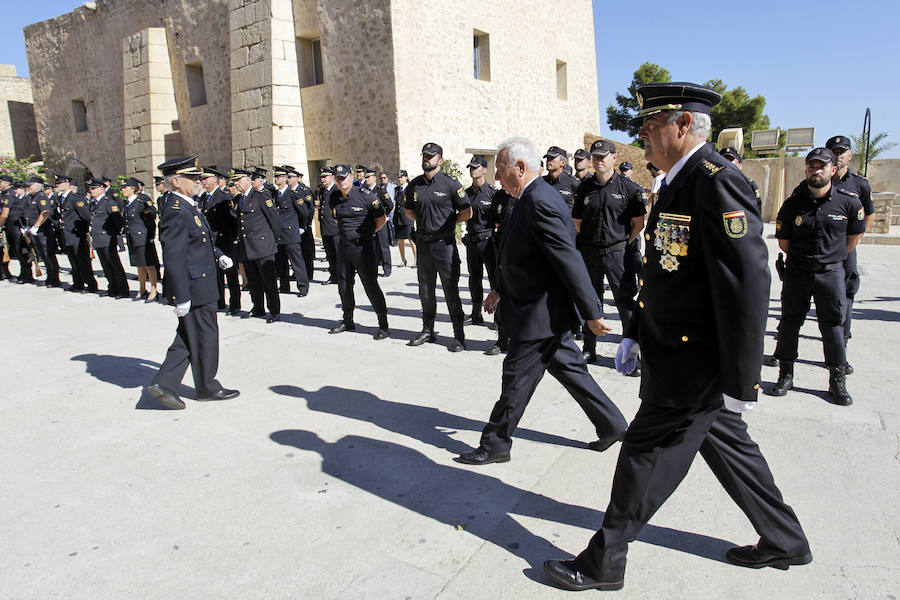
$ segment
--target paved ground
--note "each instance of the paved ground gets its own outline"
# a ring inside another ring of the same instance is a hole
[[[480,468],[457,465],[451,458],[477,442],[480,428],[498,394],[501,358],[482,355],[495,334],[484,327],[469,327],[469,351],[451,355],[445,347],[452,329],[445,316],[439,327],[442,342],[412,349],[404,345],[420,328],[414,269],[396,267],[393,277],[380,280],[387,294],[393,339],[374,342],[375,316],[366,304],[358,313],[359,331],[333,336],[326,332],[339,316],[336,287],[314,285],[308,298],[283,297],[285,320],[275,324],[221,317],[221,382],[243,392],[235,401],[206,404],[189,401],[186,411],[165,411],[142,394],[173,336],[176,321],[169,307],[0,283],[1,326],[6,338],[0,399],[0,599],[441,598],[563,598],[572,594],[549,586],[540,566],[544,559],[580,552],[602,520],[618,447],[600,455],[584,448],[592,429],[573,401],[551,377],[542,382],[519,430],[511,463]],[[849,356],[857,371],[848,381],[855,405],[848,408],[830,405],[815,321],[804,326],[796,391],[778,399],[765,396],[747,419],[788,502],[795,508],[811,540],[814,563],[787,571],[738,569],[722,561],[727,546],[755,542],[753,530],[701,460],[631,548],[623,598],[894,598],[900,595],[900,473],[898,469],[900,308],[899,247],[866,245],[860,252],[863,276]],[[610,367],[618,335],[601,344],[603,364],[590,370],[629,418],[637,410],[637,380],[616,375]],[[764,381],[772,383],[777,370],[764,367]],[[773,318],[778,314],[778,287],[773,287]]]

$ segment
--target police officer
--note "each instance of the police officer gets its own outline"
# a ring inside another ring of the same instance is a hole
[[[280,300],[277,289],[274,257],[277,250],[276,238],[280,231],[280,223],[274,201],[270,194],[265,188],[265,173],[259,169],[251,173],[242,169],[233,169],[229,179],[234,182],[241,196],[236,207],[238,223],[240,228],[239,237],[240,256],[247,273],[252,305],[251,311],[241,315],[241,318],[260,317],[265,316],[264,299],[269,311],[267,324],[280,320]]]
[[[385,226],[386,218],[384,208],[379,198],[366,186],[355,186],[351,177],[350,165],[340,164],[333,169],[338,189],[330,198],[331,207],[338,226],[338,255],[339,273],[338,286],[344,316],[341,322],[329,331],[332,335],[357,329],[353,317],[355,306],[355,274],[359,273],[361,281],[378,319],[378,329],[373,339],[380,340],[389,337],[386,305],[384,295],[378,283],[375,233]]]
[[[211,166],[206,166],[201,168],[201,181],[204,191],[200,196],[198,203],[213,233],[215,247],[232,260],[233,265],[227,269],[217,269],[216,273],[219,292],[218,309],[226,309],[226,315],[238,316],[241,308],[241,290],[237,260],[237,229],[234,213],[233,195],[221,186],[226,182],[228,176]],[[228,303],[225,302],[225,290],[227,286],[229,294]]]
[[[633,165],[627,161],[623,161],[619,166],[619,173],[623,176],[631,180],[633,176]]]
[[[6,230],[2,223],[0,223],[0,237],[2,237],[2,251],[3,255],[0,259],[0,280],[4,279],[12,283],[17,281],[8,268],[9,263],[12,253],[7,238]],[[0,176],[0,215],[2,215],[2,210],[7,207],[11,193],[13,181],[13,176],[4,174]],[[0,216],[0,221],[5,217]]]
[[[198,402],[227,400],[239,396],[238,390],[225,389],[215,378],[219,355],[219,338],[216,311],[218,292],[213,271],[218,267],[225,269],[233,266],[232,260],[214,247],[212,233],[201,211],[192,198],[201,171],[198,166],[197,156],[172,159],[158,166],[165,177],[169,193],[168,207],[163,214],[160,230],[168,290],[178,321],[177,332],[164,360],[147,391],[170,409],[182,409],[186,406],[176,391],[188,367],[191,367]]]
[[[611,498],[600,529],[574,561],[545,561],[544,569],[555,583],[569,590],[597,589],[612,590],[623,588],[628,545],[683,480],[698,450],[716,477],[752,523],[761,538],[756,545],[730,548],[724,558],[733,564],[753,568],[798,566],[812,561],[807,540],[791,508],[785,504],[768,467],[739,413],[755,405],[760,372],[770,284],[762,226],[749,183],[706,142],[711,126],[710,109],[721,97],[716,91],[689,83],[676,82],[641,85],[638,89],[640,132],[648,159],[667,172],[667,182],[650,214],[642,288],[630,338],[623,339],[616,357],[617,370],[624,371],[638,356],[637,340],[643,353],[641,404],[624,437],[612,483]],[[695,512],[704,512],[703,499],[697,499]]]
[[[159,262],[155,244],[156,220],[157,209],[148,196],[139,192],[144,184],[134,177],[125,179],[121,187],[124,199],[124,232],[129,253],[130,264],[137,270],[139,286],[139,297],[153,303],[157,297],[157,269]],[[150,281],[150,293],[146,288],[146,283]]]
[[[64,175],[57,175],[55,189],[57,194],[61,215],[63,234],[63,250],[70,262],[73,283],[67,291],[78,292],[94,292],[98,291],[98,285],[93,273],[90,247],[89,234],[91,218],[90,208],[85,197],[77,193],[72,186],[72,178]]]
[[[436,314],[436,276],[440,276],[453,327],[454,340],[449,347],[450,352],[458,352],[465,349],[465,337],[463,327],[464,315],[458,289],[460,262],[455,236],[455,225],[472,217],[472,210],[468,203],[465,192],[459,182],[441,171],[443,149],[437,143],[428,142],[421,148],[423,174],[412,180],[406,191],[405,207],[407,215],[416,223],[416,242],[418,246],[418,272],[419,292],[423,313],[423,331],[408,343],[413,346],[436,341],[434,326]]]
[[[318,216],[323,247],[328,264],[329,277],[322,285],[334,284],[338,283],[338,265],[336,239],[338,233],[338,229],[329,200],[330,196],[337,191],[334,180],[334,171],[332,167],[326,167],[321,170],[320,177],[320,184],[316,196],[316,201],[318,209]]]
[[[16,283],[30,283],[34,281],[26,246],[22,234],[22,226],[25,216],[24,182],[14,181],[3,201],[3,205],[0,211],[0,227],[4,227],[11,260],[15,259],[19,261],[20,271],[18,278],[12,278]]]
[[[496,177],[501,188],[494,191],[488,221],[494,233],[485,252],[485,264],[490,284],[492,289],[497,289],[498,283],[498,262],[500,243],[504,233],[505,226],[515,206],[516,198],[512,196],[504,189],[498,173]],[[496,341],[484,354],[491,356],[508,351],[509,338],[502,325],[495,316],[498,336]]]
[[[118,236],[124,226],[124,219],[118,203],[112,195],[107,193],[102,180],[93,179],[86,182],[91,198],[91,222],[90,229],[91,243],[100,261],[104,274],[108,282],[106,296],[118,298],[129,298],[130,294],[126,277],[118,252]]]
[[[275,166],[274,170],[276,193],[275,203],[281,227],[281,231],[276,240],[279,249],[285,257],[285,267],[280,275],[283,289],[287,281],[287,263],[289,260],[296,282],[299,296],[303,297],[308,294],[309,282],[302,249],[302,235],[309,218],[308,209],[304,198],[291,190],[288,184],[288,176],[293,172],[293,168],[289,166]]]
[[[833,184],[845,192],[860,199],[864,212],[866,229],[871,226],[874,221],[874,205],[871,198],[871,188],[867,179],[850,170],[852,155],[849,138],[842,136],[835,136],[826,141],[826,148],[830,149],[835,154],[837,170],[833,179]],[[859,288],[860,282],[860,275],[857,263],[857,251],[855,247],[849,252],[844,262],[847,300],[844,310],[844,333],[845,347],[851,336],[852,309],[855,296]],[[846,374],[851,374],[854,370],[848,361],[846,365]]]
[[[590,154],[587,150],[580,148],[573,154],[574,176],[580,182],[587,178],[591,175],[589,168],[591,163]]]
[[[557,190],[562,196],[571,210],[574,202],[575,192],[582,181],[567,173],[565,169],[568,165],[567,151],[557,146],[551,146],[543,157],[546,161],[547,174],[544,176],[544,180]]]
[[[473,183],[466,189],[466,195],[472,210],[472,216],[466,223],[466,234],[463,238],[463,243],[466,248],[469,277],[469,287],[472,303],[472,313],[465,319],[466,324],[483,325],[485,321],[482,315],[482,304],[484,299],[483,284],[484,269],[494,230],[492,215],[493,200],[496,190],[485,182],[487,162],[481,157],[473,156],[468,165],[469,173]]]
[[[793,386],[793,367],[797,354],[799,332],[810,306],[811,297],[815,300],[817,320],[823,342],[826,365],[829,371],[829,392],[837,405],[851,405],[852,399],[845,387],[845,369],[846,359],[843,332],[844,305],[847,301],[845,284],[844,261],[848,252],[856,247],[865,229],[865,214],[859,199],[833,184],[832,178],[837,170],[833,153],[826,148],[816,148],[806,156],[806,181],[796,188],[780,209],[776,223],[776,235],[780,248],[787,256],[782,292],[782,315],[775,355],[779,362],[779,377],[769,394],[783,397]]]
[[[417,267],[417,252],[414,240],[413,227],[413,221],[407,216],[404,204],[405,194],[409,184],[409,179],[407,171],[400,169],[398,173],[395,191],[396,205],[394,213],[394,228],[401,259],[401,266],[407,266],[406,251],[406,243],[408,243],[412,253],[412,267]]]
[[[31,246],[37,258],[45,264],[47,275],[46,282],[37,282],[39,286],[60,287],[59,268],[55,250],[55,234],[50,216],[55,210],[54,205],[44,193],[44,179],[39,176],[32,176],[27,182],[27,194],[23,199],[25,203],[24,212],[24,227],[29,237]]]
[[[288,185],[293,193],[300,198],[306,206],[307,214],[307,221],[299,224],[302,230],[301,240],[302,252],[307,275],[307,281],[312,281],[314,274],[315,244],[313,229],[313,220],[315,216],[315,203],[312,190],[303,182],[304,175],[288,164],[283,166],[288,170]]]
[[[743,172],[743,164],[741,154],[733,147],[728,146],[721,149],[720,154],[725,158],[731,162]],[[759,212],[761,213],[762,201],[758,185],[751,179],[746,177],[752,188],[757,201],[757,207]]]
[[[634,308],[634,297],[637,292],[636,277],[628,245],[640,235],[646,214],[643,187],[615,171],[616,152],[615,145],[606,139],[595,140],[591,147],[591,157],[594,175],[583,182],[577,191],[572,215],[578,236],[578,245],[588,270],[594,290],[602,302],[604,291],[604,277],[610,288],[619,314],[624,337],[631,337],[629,328]],[[585,328],[583,353],[586,362],[596,361],[596,336],[589,328]]]
[[[388,226],[386,225],[377,231],[376,236],[376,255],[382,267],[382,276],[389,277],[392,271],[390,244],[390,234]],[[362,187],[370,189],[378,199],[384,210],[386,217],[394,208],[394,203],[387,190],[377,179],[377,174],[375,170],[370,168],[366,168],[364,182]]]

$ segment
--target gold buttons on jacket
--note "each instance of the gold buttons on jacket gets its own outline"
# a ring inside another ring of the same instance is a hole
[[[645,263],[647,263],[647,259],[645,256],[643,259],[643,263],[647,264]]]
[[[642,286],[644,285],[644,283],[643,279],[639,279],[639,285]]]
[[[687,342],[689,338],[687,337],[689,336],[682,336],[681,340],[684,342]]]
[[[645,236],[645,240],[650,240],[650,235],[645,233],[644,238]]]
[[[755,384],[753,387],[753,389],[759,389],[760,387],[760,385],[759,384]]]
[[[644,309],[645,305],[643,301],[639,301],[639,307]]]

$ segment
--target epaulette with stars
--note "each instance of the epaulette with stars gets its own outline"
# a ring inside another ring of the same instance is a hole
[[[723,166],[717,165],[713,163],[708,160],[703,160],[700,166],[704,169],[704,171],[709,177],[713,177],[720,171],[725,168]]]

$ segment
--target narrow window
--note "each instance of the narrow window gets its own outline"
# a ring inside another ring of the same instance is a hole
[[[557,60],[556,63],[557,98],[563,100],[567,100],[567,65],[564,61]]]
[[[324,83],[324,73],[320,38],[311,40],[312,63],[313,69],[313,79],[314,85],[319,85]]]
[[[203,68],[200,62],[185,65],[190,105],[192,107],[201,106],[207,104],[207,100],[205,86]]]
[[[72,105],[74,124],[76,132],[83,132],[88,130],[86,111],[84,99],[72,99]]]
[[[473,56],[474,78],[479,80],[490,81],[490,41],[489,34],[478,30],[474,30]]]
[[[316,31],[311,34],[307,34],[301,37],[296,37],[296,48],[299,82],[301,88],[306,87],[323,84],[325,80],[323,57],[320,37],[311,37],[319,35]]]

